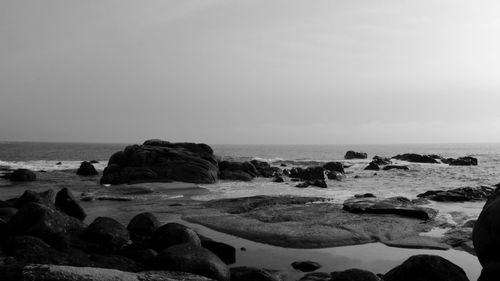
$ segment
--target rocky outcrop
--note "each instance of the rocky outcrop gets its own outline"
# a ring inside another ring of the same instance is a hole
[[[474,157],[467,156],[465,157],[460,157],[456,159],[452,158],[450,158],[442,159],[442,162],[450,165],[451,166],[474,166],[478,165],[478,159]]]
[[[410,162],[421,163],[428,163],[435,164],[440,163],[432,156],[434,155],[423,155],[412,153],[407,153],[405,154],[401,154],[391,157],[394,159]]]
[[[14,171],[13,171],[11,175],[10,176],[10,180],[16,182],[20,182],[35,181],[36,179],[36,175],[33,171],[26,169],[18,169]]]
[[[118,152],[112,155],[105,170],[101,179],[101,184],[115,184],[141,182],[166,181],[171,180],[195,183],[214,183],[218,178],[219,171],[217,161],[211,148],[207,144],[185,143],[171,143],[166,141],[156,140],[148,140],[142,145],[134,145],[126,147],[123,151]]]
[[[370,162],[369,165],[364,168],[364,170],[372,170],[376,171],[380,170],[380,169],[379,165],[373,162]]]
[[[373,163],[376,164],[380,166],[381,165],[388,165],[392,163],[392,162],[389,158],[377,156],[375,156],[371,159],[373,160],[369,163]]]
[[[333,171],[341,173],[345,173],[343,164],[340,162],[328,162],[323,165],[323,168],[328,171]]]
[[[481,201],[487,199],[494,194],[495,190],[491,187],[485,186],[478,187],[467,187],[459,188],[448,190],[437,190],[427,191],[424,193],[418,194],[417,197],[425,198],[430,200],[442,202],[456,202],[477,201]]]
[[[298,178],[304,181],[323,180],[325,179],[325,170],[323,167],[319,166],[315,166],[313,167],[308,167],[304,169],[299,167],[292,168],[290,171],[290,177],[293,178]]]
[[[84,176],[93,176],[98,174],[97,170],[95,168],[90,162],[85,161],[83,162],[82,162],[79,168],[76,173],[79,175]]]
[[[358,152],[351,150],[348,150],[344,156],[344,159],[367,159],[367,153],[362,152]]]
[[[343,204],[343,209],[350,212],[357,213],[387,214],[391,214],[426,220],[434,218],[438,212],[433,209],[420,207],[412,203],[409,199],[402,197],[393,197],[384,199],[364,197],[365,198],[355,198],[347,199]]]
[[[311,261],[296,261],[291,264],[294,269],[299,270],[303,272],[309,272],[314,271],[322,267],[319,263]]]
[[[387,171],[388,170],[394,170],[392,169],[401,170],[408,170],[410,169],[406,166],[402,165],[388,165],[384,167],[383,166],[383,170]]]
[[[469,281],[463,269],[451,262],[439,256],[431,255],[416,255],[409,258],[400,265],[391,270],[384,275],[384,281],[400,281],[402,280],[409,281],[440,280]]]
[[[373,273],[372,272],[360,269],[349,269],[342,271],[332,272],[331,275],[333,281],[379,281],[381,280],[378,276]]]
[[[268,178],[272,177],[281,173],[281,169],[277,167],[273,167],[267,162],[256,160],[255,159],[250,161],[250,162],[256,169],[258,173],[258,176]]]

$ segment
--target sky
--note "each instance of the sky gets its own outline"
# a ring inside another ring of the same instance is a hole
[[[160,138],[172,141],[191,141],[215,144],[343,144],[500,142],[500,1],[448,1],[362,0],[328,1],[232,0],[160,0],[156,1],[100,0],[79,1],[63,0],[0,0],[0,141],[141,142],[146,139]]]

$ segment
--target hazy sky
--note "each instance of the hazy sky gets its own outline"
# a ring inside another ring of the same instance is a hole
[[[322,1],[218,1],[202,0],[154,1],[96,0],[92,1],[48,0],[40,1],[0,0],[0,140],[55,141],[139,142],[149,138],[161,138],[174,141],[201,141],[209,143],[318,144],[342,143],[500,142],[500,1],[374,1],[370,0]]]

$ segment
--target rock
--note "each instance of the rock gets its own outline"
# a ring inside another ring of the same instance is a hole
[[[35,181],[36,179],[36,175],[33,171],[26,169],[16,169],[18,170],[14,170],[10,176],[10,180],[13,181],[20,182]]]
[[[472,237],[475,251],[480,262],[484,268],[487,263],[500,261],[500,220],[497,219],[500,217],[500,192],[496,191],[487,201],[484,206],[475,224],[474,225]]]
[[[15,258],[17,262],[25,264],[32,263],[50,263],[54,261],[52,257],[56,251],[49,245],[42,240],[36,237],[30,236],[16,236],[11,238],[6,241],[4,249],[7,255],[11,256]]]
[[[295,187],[302,188],[306,188],[310,186],[310,184],[307,180],[306,182],[302,182],[297,184],[296,186],[295,184]]]
[[[328,179],[332,180],[343,181],[341,180],[345,179],[345,175],[339,172],[335,171],[327,171],[327,175],[326,173]]]
[[[280,169],[276,167],[272,167],[268,162],[260,161],[255,159],[250,161],[257,170],[259,176],[269,178],[274,176],[278,173],[280,173]]]
[[[309,167],[303,170],[300,177],[303,180],[309,181],[320,180],[324,180],[325,178],[324,171],[325,171],[323,167],[317,166],[313,167]]]
[[[466,228],[459,228],[451,229],[445,232],[441,240],[442,242],[447,244],[451,246],[456,249],[463,250],[472,254],[475,254],[474,248],[470,249],[468,245],[471,244],[472,238],[472,227]]]
[[[445,163],[447,163],[451,166],[474,166],[478,165],[478,159],[473,157],[468,156],[466,157],[460,157],[456,159],[450,158],[445,161]]]
[[[101,184],[116,184],[140,181],[148,182],[172,180],[195,183],[214,183],[218,178],[219,169],[217,161],[211,148],[207,144],[184,143],[174,143],[158,140],[150,140],[141,145],[134,145],[126,147],[124,151],[118,152],[112,155],[108,163],[108,167],[104,171],[101,180]],[[148,172],[133,173],[138,170]]]
[[[0,207],[0,219],[1,219],[5,222],[11,221],[10,220],[18,211],[18,209],[11,207]]]
[[[148,248],[146,249],[142,249],[127,251],[125,254],[127,257],[142,264],[151,266],[152,265],[153,265],[155,261],[158,254],[155,250]]]
[[[118,281],[175,281],[179,280],[188,281],[213,281],[213,279],[209,279],[201,276],[184,272],[158,271],[149,271],[137,273],[128,272],[112,269],[89,267],[80,267],[57,265],[29,265],[22,268],[21,278],[18,280],[29,281]]]
[[[375,156],[371,159],[373,160],[369,163],[373,163],[379,165],[387,165],[392,163],[392,162],[389,158],[377,156]]]
[[[335,171],[340,173],[344,173],[344,167],[342,163],[340,162],[328,162],[323,165],[323,167],[324,169],[330,171]]]
[[[379,165],[373,162],[370,162],[368,166],[363,169],[366,170],[372,170],[376,171],[380,170],[380,167],[378,166]]]
[[[357,152],[350,150],[348,151],[347,151],[344,157],[344,159],[367,159],[367,153],[359,152]]]
[[[100,162],[96,160],[89,160],[91,161],[87,161],[91,164],[96,164]]]
[[[483,266],[480,276],[478,280],[479,281],[496,281],[498,280],[498,276],[500,276],[500,261],[495,260],[488,263]]]
[[[462,281],[469,281],[463,269],[451,262],[439,256],[431,255],[416,255],[409,258],[400,265],[394,268],[384,275],[384,281],[400,281],[402,280],[409,281],[445,280]]]
[[[158,220],[153,214],[148,212],[144,212],[137,215],[130,221],[127,227],[132,241],[141,241],[148,240],[153,234],[160,226],[160,222]]]
[[[259,175],[259,173],[255,167],[251,162],[237,162],[223,161],[219,163],[219,168],[220,172],[219,176],[221,179],[236,180],[243,180],[247,181],[251,180]],[[238,178],[241,177],[241,179]]]
[[[309,272],[314,271],[320,268],[321,268],[321,264],[311,261],[296,261],[291,264],[293,268],[299,270],[303,272]]]
[[[67,188],[63,188],[57,193],[55,201],[55,206],[60,210],[66,214],[70,216],[74,217],[82,221],[85,219],[86,215],[84,209],[80,206],[71,193]]]
[[[374,194],[370,193],[366,193],[362,194],[355,194],[354,197],[357,198],[376,198],[376,196]]]
[[[469,220],[465,222],[462,227],[465,228],[473,228],[476,222],[476,220]]]
[[[380,281],[379,277],[373,273],[365,270],[357,269],[348,269],[343,271],[333,272],[331,273],[332,281]],[[401,281],[404,279],[400,280]]]
[[[189,243],[197,246],[201,246],[201,242],[196,232],[193,230],[181,224],[177,223],[167,223],[156,230],[153,235],[151,241],[153,248],[159,251],[174,245],[178,244]]]
[[[253,180],[254,177],[245,172],[241,171],[233,171],[223,170],[225,171],[221,171],[219,175],[219,178],[223,180],[240,181],[249,181]]]
[[[407,237],[399,239],[394,239],[390,241],[380,241],[384,244],[391,247],[403,248],[414,249],[427,249],[444,250],[448,250],[451,248],[450,245],[440,241],[438,238],[426,236],[415,236],[411,237]]]
[[[331,276],[330,273],[322,272],[313,272],[306,274],[298,281],[329,281],[331,280]]]
[[[278,278],[269,272],[263,269],[252,267],[245,267],[241,266],[243,267],[234,267],[230,269],[231,279],[231,281],[281,281]]]
[[[208,250],[199,246],[188,243],[183,244],[178,244],[165,249],[159,252],[156,262],[156,267],[161,270],[170,270],[187,272],[200,275],[220,281],[229,281],[231,276],[229,269],[226,264],[222,261],[214,254]]]
[[[229,265],[235,263],[236,259],[236,250],[233,246],[220,242],[215,241],[207,237],[202,236],[198,235],[201,241],[201,246],[209,250],[216,255],[225,263]]]
[[[36,203],[27,203],[16,213],[8,223],[8,229],[12,235],[28,235],[40,238],[55,248],[65,248],[68,244],[68,236],[73,233],[80,233],[83,229],[83,224],[78,220],[72,217],[66,215],[52,208]]]
[[[430,163],[432,164],[439,163],[434,157],[427,155],[423,155],[412,153],[407,153],[405,154],[401,154],[391,157],[394,159],[410,162],[423,163]]]
[[[325,180],[312,180],[314,181],[309,181],[309,183],[310,185],[322,188],[327,188],[327,184],[326,184]]]
[[[495,190],[493,188],[486,186],[482,186],[478,187],[467,187],[459,188],[448,190],[437,190],[427,191],[424,193],[418,194],[417,197],[425,198],[430,200],[442,202],[455,202],[476,201],[480,201],[485,200],[494,194]]]
[[[76,173],[79,175],[84,176],[93,176],[98,174],[97,170],[95,168],[90,162],[85,161],[83,162],[82,162],[79,168]]]
[[[284,178],[280,176],[276,176],[273,180],[273,182],[277,183],[281,183],[284,182]]]
[[[410,169],[406,166],[400,165],[388,165],[386,166],[382,169],[386,171],[389,170],[395,169],[402,170],[408,170]]]
[[[54,199],[55,195],[54,190],[50,189],[43,192],[35,192],[31,190],[27,190],[22,194],[23,195],[16,200],[15,201],[14,206],[19,209],[23,207],[25,205],[29,203],[38,203],[46,206],[53,207],[54,205]]]
[[[98,217],[84,230],[83,234],[83,238],[87,241],[101,245],[107,247],[111,249],[117,249],[125,245],[129,240],[129,233],[127,229],[122,224],[115,220],[111,218],[107,217]]]
[[[409,199],[402,197],[392,197],[384,199],[372,198],[355,198],[347,199],[343,204],[343,209],[350,212],[357,213],[387,214],[391,214],[426,220],[434,218],[438,212],[435,209],[419,207],[411,203]]]

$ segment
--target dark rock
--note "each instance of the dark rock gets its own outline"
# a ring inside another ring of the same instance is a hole
[[[389,158],[377,156],[374,156],[372,159],[371,163],[373,163],[379,165],[387,165],[392,163],[392,162]]]
[[[473,157],[468,156],[466,157],[460,157],[456,159],[449,159],[445,162],[447,163],[451,166],[474,166],[478,165],[478,159]]]
[[[343,181],[341,180],[345,179],[345,175],[339,172],[335,171],[327,171],[327,173],[326,174],[328,179],[332,180]]]
[[[472,227],[466,228],[457,228],[446,231],[441,239],[441,242],[445,243],[451,246],[456,249],[463,250],[472,254],[476,254],[473,248],[469,247],[472,243]]]
[[[14,257],[17,262],[24,263],[48,263],[53,262],[52,256],[56,251],[49,245],[42,240],[36,237],[30,236],[16,236],[11,238],[6,241],[4,249],[7,255]]]
[[[263,269],[252,267],[234,267],[230,269],[231,279],[231,281],[279,281],[281,280],[269,272]]]
[[[111,248],[112,249],[117,249],[121,247],[126,244],[129,240],[129,233],[126,228],[122,224],[115,220],[111,218],[107,217],[98,217],[84,230],[83,234],[83,238],[87,241]]]
[[[320,268],[321,268],[321,264],[311,261],[296,261],[291,264],[293,268],[299,270],[303,272],[309,272],[314,271]]]
[[[329,281],[331,280],[331,276],[330,273],[322,272],[313,272],[306,274],[298,281]]]
[[[469,220],[465,222],[462,227],[465,228],[474,228],[474,226],[476,222],[476,220]]]
[[[310,185],[322,188],[327,188],[327,184],[326,184],[325,180],[312,180],[314,181],[309,181],[309,183]]]
[[[395,159],[409,162],[424,163],[430,163],[432,164],[439,163],[437,160],[432,157],[428,155],[423,155],[412,153],[407,153],[405,154],[400,154],[393,157],[391,158]]]
[[[78,170],[77,169],[77,174],[83,176],[93,176],[98,174],[97,170],[95,168],[90,162],[85,161],[83,162],[82,162]]]
[[[485,266],[487,263],[500,261],[500,220],[498,219],[500,216],[500,192],[497,190],[486,202],[474,226],[472,235],[474,248],[481,265]]]
[[[74,217],[82,221],[85,219],[86,215],[84,209],[80,206],[71,193],[67,188],[63,188],[57,193],[55,201],[55,206],[60,210],[66,214],[70,216]]]
[[[159,251],[174,245],[178,244],[189,243],[197,246],[201,246],[201,242],[196,232],[193,230],[181,224],[177,223],[167,223],[156,230],[153,235],[151,241],[153,248]]]
[[[296,186],[295,184],[295,187],[302,188],[306,188],[310,186],[310,182],[306,181],[307,182],[302,182],[297,184]]]
[[[124,151],[118,152],[112,155],[108,163],[108,167],[104,171],[101,179],[101,183],[106,184],[115,184],[126,183],[136,181],[144,181],[149,182],[171,180],[196,183],[213,183],[217,180],[219,171],[217,161],[211,148],[207,144],[184,143],[174,143],[158,140],[150,140],[141,145],[134,145],[126,147]],[[135,170],[149,171],[134,174]]]
[[[387,171],[388,170],[396,169],[401,170],[408,170],[410,169],[406,166],[400,165],[388,165],[384,167],[383,166],[383,170]]]
[[[148,240],[159,227],[160,223],[156,217],[151,213],[145,212],[137,215],[130,221],[127,227],[132,241],[141,241]]]
[[[451,262],[439,256],[431,255],[416,255],[409,258],[400,265],[394,268],[384,275],[384,281],[399,281],[403,280],[408,281],[417,281],[438,280],[469,281],[463,269]]]
[[[246,251],[246,248],[245,247],[241,247],[240,250],[242,251]]]
[[[46,206],[53,207],[54,205],[54,199],[55,195],[54,190],[50,189],[43,192],[35,192],[31,190],[26,190],[15,202],[14,206],[19,209],[20,208],[29,203],[38,203]]]
[[[223,180],[240,181],[249,181],[253,180],[254,177],[247,173],[243,171],[232,171],[224,170],[220,172],[219,177],[219,178]]]
[[[302,176],[303,168],[298,167],[294,167],[289,170],[289,177],[291,178],[295,178],[300,179]]]
[[[5,222],[11,221],[10,220],[18,211],[18,209],[11,207],[0,207],[0,219],[1,219]]]
[[[229,265],[235,263],[236,259],[236,250],[233,246],[220,242],[215,241],[207,237],[201,235],[197,235],[200,237],[201,242],[201,246],[209,250],[216,255],[225,263]]]
[[[171,270],[187,272],[200,275],[220,281],[229,281],[231,277],[229,269],[226,264],[210,251],[206,249],[196,245],[188,243],[183,244],[178,244],[165,249],[160,252],[159,253],[156,260],[156,268],[162,270]]]
[[[340,173],[344,173],[344,167],[342,163],[340,162],[328,162],[323,165],[323,167],[324,169],[330,171],[335,171]]]
[[[315,167],[309,167],[303,170],[300,178],[303,180],[310,180],[308,181],[317,180],[324,180],[325,178],[324,171],[325,171],[323,167],[317,166]]]
[[[344,159],[367,159],[367,153],[360,152],[356,152],[351,150],[349,151],[347,151],[344,157]]]
[[[500,261],[498,260],[493,260],[484,265],[483,266],[479,279],[476,281],[497,281],[500,275]]]
[[[358,269],[348,269],[343,271],[333,272],[331,273],[332,281],[380,281],[380,280],[377,275],[369,271]]]
[[[276,176],[273,180],[273,182],[280,183],[284,182],[284,178],[280,176]]]
[[[26,169],[18,169],[14,171],[13,171],[11,175],[10,176],[10,180],[13,181],[20,182],[35,181],[36,179],[36,175],[33,171]]]
[[[269,178],[274,176],[281,171],[279,168],[270,166],[271,165],[267,162],[261,161],[255,159],[250,161],[254,166],[257,169],[258,173],[259,176]]]
[[[355,194],[354,197],[357,198],[376,198],[376,196],[374,194],[370,193],[366,193],[362,194]]]
[[[366,170],[374,170],[376,171],[380,170],[380,166],[379,168],[378,164],[374,163],[375,162],[370,162],[368,166],[363,169]]]
[[[96,164],[100,162],[96,160],[95,160],[90,160],[89,163],[92,164]]]
[[[25,235],[34,236],[40,238],[55,248],[64,248],[68,246],[68,236],[73,233],[80,233],[83,229],[83,224],[78,220],[72,217],[66,215],[52,208],[36,203],[27,203],[16,213],[8,223],[8,228],[12,235]]]
[[[288,166],[284,163],[281,163],[280,166],[282,167],[286,167]]]
[[[62,162],[57,162],[56,165],[62,165]]]
[[[490,187],[486,186],[482,186],[478,187],[467,187],[459,188],[448,190],[437,190],[427,191],[424,193],[418,194],[417,197],[426,198],[430,200],[442,202],[455,202],[476,201],[480,201],[485,200],[494,194],[494,189]]]
[[[347,199],[343,204],[343,209],[350,212],[357,213],[387,214],[391,214],[420,219],[427,220],[435,217],[437,213],[435,209],[419,207],[411,203],[409,199],[402,197],[393,197],[384,199],[372,198],[355,198]]]
[[[158,254],[155,250],[148,248],[146,249],[141,249],[129,251],[125,253],[125,256],[135,261],[145,265],[153,265],[155,261]]]

